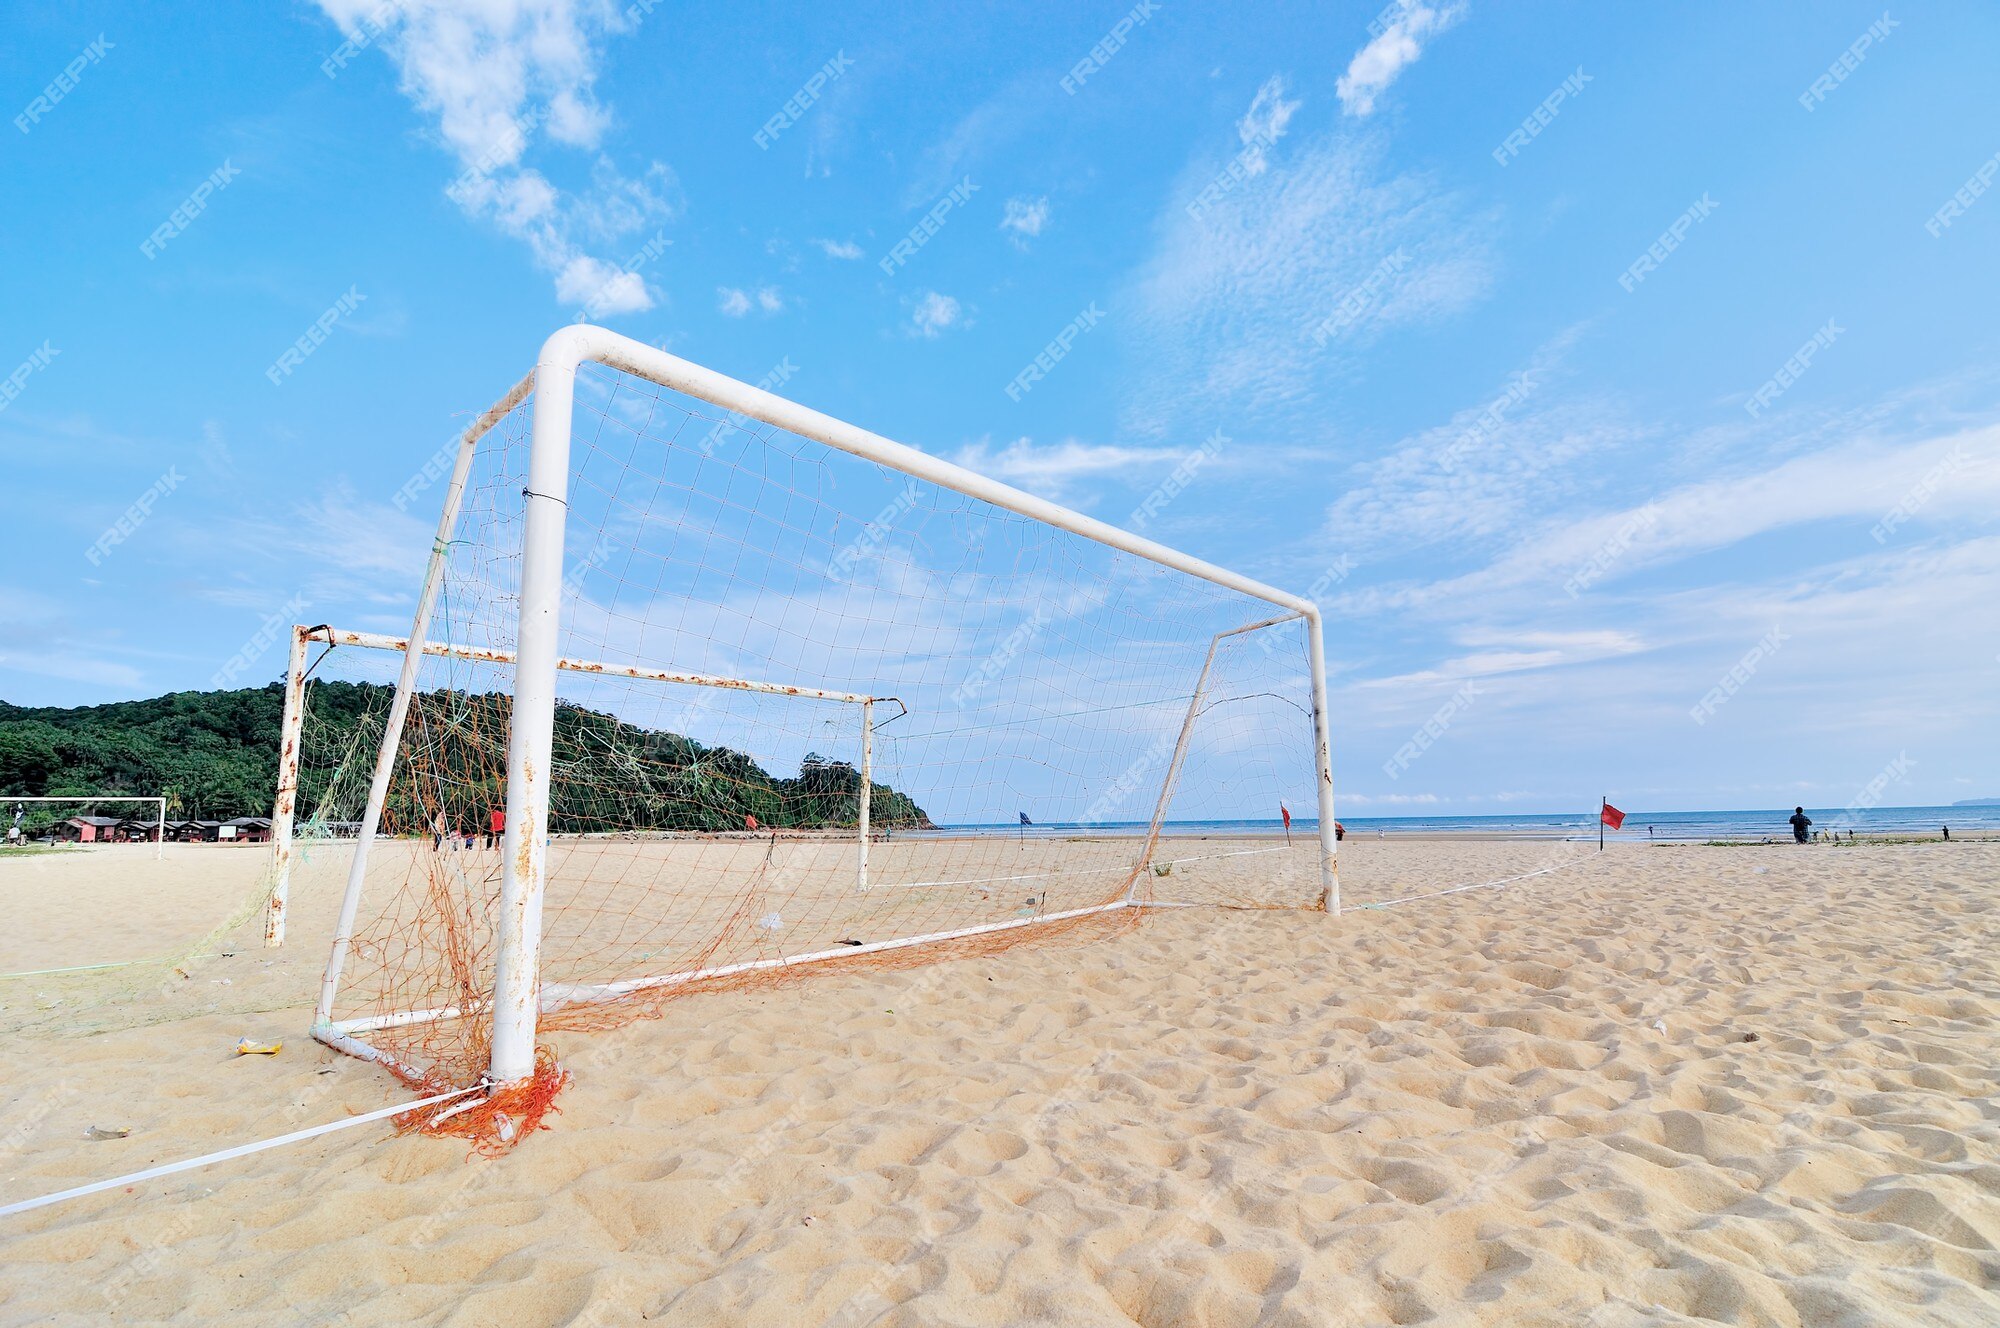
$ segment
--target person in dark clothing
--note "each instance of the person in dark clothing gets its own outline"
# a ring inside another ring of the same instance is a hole
[[[1802,844],[1808,842],[1808,830],[1812,823],[1810,819],[1804,814],[1802,806],[1795,808],[1794,814],[1788,819],[1794,834],[1795,842]]]

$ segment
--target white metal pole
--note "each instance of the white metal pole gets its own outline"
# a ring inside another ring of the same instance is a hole
[[[164,833],[166,805],[166,799],[162,796],[158,801],[158,809],[156,823],[156,861],[163,860],[164,846]]]
[[[1330,722],[1322,618],[1315,605],[1306,612],[1308,639],[1308,660],[1312,693],[1321,859],[1322,894],[1319,902],[1322,909],[1337,916],[1341,910],[1337,855],[1338,841],[1331,762]]]
[[[1220,632],[1212,638],[1194,689],[1161,789],[1140,861],[1140,871],[1134,877],[1127,894],[1127,900],[1137,901],[1144,874],[1159,840],[1167,811],[1183,765],[1193,729],[1208,687],[1208,682],[1221,642],[1226,638],[1273,627],[1304,615],[1295,611]]]
[[[377,757],[333,941],[316,1008],[315,1023],[328,1023],[356,918],[370,847],[379,827],[381,813],[423,652],[407,649]],[[535,375],[530,373],[468,428],[463,436],[447,490],[409,639],[418,643],[427,640],[428,624],[441,586],[450,537],[455,525],[477,442],[501,418],[518,404],[534,386]]]
[[[266,912],[265,947],[280,948],[284,942],[300,759],[300,743],[303,717],[302,700],[304,664],[307,651],[306,627],[293,626],[285,689],[276,795],[272,816],[273,862],[273,884]]]
[[[508,773],[503,876],[496,952],[491,1077],[496,1087],[519,1083],[534,1075],[542,909],[547,867],[551,761],[558,667],[567,489],[576,361],[555,353],[559,338],[551,337],[537,366],[522,553],[515,674],[507,764]]]
[[[1212,639],[1194,688],[1160,791],[1140,858],[1126,895],[1128,902],[1137,900],[1154,851],[1157,844],[1208,684],[1210,673],[1221,640],[1226,633],[1221,633]]]
[[[893,699],[805,686],[591,660],[562,656],[555,661],[558,670],[584,673],[858,704],[865,701]],[[410,647],[408,638],[322,627],[313,629],[311,638],[332,644],[404,652]],[[431,641],[421,647],[423,654],[510,665],[516,663],[515,651],[453,642]]]
[[[1315,607],[1307,600],[995,480],[600,327],[578,323],[559,329],[543,344],[542,362],[556,360],[572,366],[591,359],[920,479],[1294,611],[1307,612]]]
[[[861,890],[868,889],[868,868],[872,782],[872,699],[861,702],[861,740],[860,789],[858,807],[859,848],[858,855],[858,885]]]

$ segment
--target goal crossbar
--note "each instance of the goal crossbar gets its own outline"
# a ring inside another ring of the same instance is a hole
[[[564,657],[554,661],[558,670],[629,678],[859,704],[898,698],[846,692],[800,685],[736,678],[696,672],[666,670]],[[297,628],[309,641],[406,653],[409,639],[387,635],[334,629],[323,626]],[[434,641],[423,644],[422,654],[491,663],[515,664],[516,651]]]
[[[564,560],[576,378],[583,364],[597,363],[808,440],[1266,603],[1305,620],[1318,809],[1320,907],[1336,913],[1340,906],[1322,617],[1315,603],[602,328],[578,323],[558,330],[543,343],[534,370],[462,434],[385,726],[316,1012],[315,1029],[331,1045],[366,1045],[335,1029],[331,1016],[340,974],[352,939],[371,844],[375,838],[423,651],[408,642],[426,643],[477,444],[496,423],[533,394],[522,531],[513,696],[505,766],[505,821],[491,1008],[493,1023],[489,1079],[497,1089],[526,1082],[536,1071],[535,1033],[545,994],[540,977],[541,920],[548,869],[550,787],[565,580]],[[978,931],[1050,923],[1054,914],[981,926]],[[882,949],[930,942],[950,933],[874,943]],[[1105,912],[1139,903],[1131,895],[1084,911]],[[816,955],[750,962],[773,967],[812,961]],[[693,974],[640,982],[691,981]],[[868,754],[868,725],[863,725],[864,765]]]
[[[80,803],[90,805],[131,802],[155,804],[157,809],[154,827],[156,850],[156,860],[163,856],[166,821],[166,797],[157,795],[18,795],[0,797],[0,803],[10,804],[25,803]]]
[[[266,907],[265,946],[275,949],[283,945],[295,848],[298,779],[303,721],[304,654],[310,642],[409,654],[409,638],[320,626],[293,626],[293,648],[287,674],[277,799],[273,815],[273,881]],[[864,745],[861,770],[859,888],[867,889],[866,846],[870,797],[870,742],[875,701],[902,703],[897,697],[869,695],[791,684],[561,657],[555,667],[570,672],[853,704],[862,708]],[[515,663],[515,651],[431,640],[421,646],[422,655],[507,665]]]

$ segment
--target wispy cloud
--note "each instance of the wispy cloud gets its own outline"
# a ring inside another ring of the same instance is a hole
[[[725,316],[736,318],[745,317],[754,310],[769,314],[781,313],[785,307],[784,293],[776,286],[765,286],[753,291],[729,287],[717,287],[718,309]]]
[[[1553,504],[1562,515],[1532,519],[1553,500],[1529,475],[1496,508],[1514,513],[1513,538],[1505,550],[1483,566],[1375,601],[1380,606],[1480,601],[1509,590],[1558,588],[1601,549],[1617,544],[1617,558],[1596,585],[1608,592],[1623,578],[1790,530],[1822,523],[1846,523],[1857,554],[1882,549],[1868,532],[1896,503],[1956,453],[1970,458],[1915,512],[1900,543],[1916,544],[1954,522],[1986,520],[2000,505],[2000,425],[1962,434],[1893,444],[1857,440],[1778,461],[1732,467],[1728,473],[1674,486],[1645,499],[1591,512],[1575,501]],[[1370,487],[1370,505],[1403,507],[1410,515],[1409,538],[1441,537],[1457,520],[1436,492],[1377,484]],[[1328,531],[1354,537],[1346,498],[1329,518]],[[1587,440],[1581,451],[1594,451],[1597,443]],[[1556,451],[1574,457],[1578,452],[1558,446]]]
[[[345,480],[335,480],[312,497],[267,514],[228,518],[176,535],[176,553],[187,565],[208,565],[218,549],[231,554],[225,563],[236,570],[227,578],[209,580],[194,592],[212,603],[269,612],[293,594],[303,594],[316,611],[331,615],[379,612],[392,607],[401,610],[412,602],[427,548],[432,536],[432,514],[398,510],[390,503],[362,497]]]
[[[1446,541],[1465,548],[1491,548],[1546,512],[1565,509],[1608,483],[1622,453],[1653,435],[1602,397],[1565,391],[1564,357],[1579,332],[1573,328],[1535,350],[1518,370],[1441,423],[1402,440],[1379,458],[1360,464],[1327,514],[1326,531],[1342,550],[1409,549]]]
[[[1554,667],[1637,653],[1647,648],[1642,638],[1631,631],[1598,629],[1575,631],[1524,630],[1509,633],[1477,628],[1459,634],[1459,645],[1482,647],[1441,661],[1434,666],[1410,673],[1365,680],[1355,685],[1368,688],[1399,688],[1414,684],[1446,682]]]
[[[140,669],[107,656],[130,652],[114,649],[101,627],[94,632],[74,619],[70,610],[57,600],[34,592],[0,587],[0,674],[11,672],[68,680],[125,693],[137,691],[145,679]]]
[[[1425,42],[1454,24],[1466,12],[1464,3],[1437,3],[1432,0],[1403,0],[1391,11],[1385,11],[1385,17],[1372,39],[1358,51],[1336,85],[1337,94],[1348,114],[1365,117],[1373,112],[1377,99],[1395,80],[1403,70],[1421,56]]]
[[[956,298],[933,291],[925,291],[911,303],[911,327],[915,334],[926,339],[936,339],[946,330],[965,325],[965,316],[961,303]]]
[[[1242,157],[1246,171],[1252,175],[1261,174],[1268,166],[1267,149],[1285,136],[1290,120],[1302,103],[1297,100],[1284,100],[1285,80],[1275,73],[1261,85],[1246,113],[1237,123],[1239,139],[1244,146]]]
[[[851,241],[841,241],[819,238],[812,241],[828,258],[845,261],[858,260],[864,256],[864,251],[859,245]]]
[[[1007,199],[1000,226],[1008,235],[1009,240],[1018,247],[1025,249],[1028,241],[1042,234],[1049,220],[1050,204],[1046,197],[1017,197]]]
[[[1187,454],[1181,449],[1092,444],[1069,438],[1052,445],[1038,445],[1025,435],[999,447],[984,439],[961,448],[953,459],[959,464],[1050,497],[1069,497],[1081,480],[1115,476],[1130,486],[1150,482],[1161,469],[1179,463]]]
[[[909,175],[900,200],[904,208],[928,207],[968,172],[978,173],[990,155],[1030,133],[1056,109],[1049,99],[1041,70],[1027,70],[961,117],[939,140],[924,150]]]
[[[531,4],[407,0],[389,7],[376,0],[319,0],[320,7],[352,38],[377,21],[387,25],[378,43],[398,66],[403,92],[436,121],[439,137],[458,159],[462,172],[447,192],[464,211],[527,243],[538,265],[553,275],[557,298],[565,304],[588,304],[601,315],[650,310],[656,301],[642,276],[593,250],[674,218],[676,181],[666,166],[654,161],[636,175],[626,175],[598,148],[612,117],[594,96],[600,41],[625,25],[620,9],[606,0],[552,0]],[[568,193],[523,161],[537,138],[591,154],[588,184]]]
[[[1189,164],[1174,202],[1163,213],[1155,252],[1139,272],[1135,296],[1144,362],[1152,369],[1138,384],[1128,422],[1137,433],[1170,432],[1188,417],[1293,418],[1321,383],[1339,374],[1345,358],[1392,328],[1426,323],[1458,311],[1483,296],[1491,281],[1485,217],[1424,175],[1388,173],[1378,139],[1332,129],[1280,155],[1272,139],[1259,149],[1260,172],[1218,175],[1218,157],[1207,153]],[[1331,343],[1313,332],[1345,305],[1357,308]],[[1260,91],[1259,123],[1269,127],[1280,120],[1278,94]],[[1204,202],[1192,215],[1183,202],[1198,195]],[[1214,189],[1217,178],[1230,179],[1226,190]]]

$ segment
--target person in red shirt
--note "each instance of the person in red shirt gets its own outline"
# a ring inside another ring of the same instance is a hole
[[[504,832],[505,822],[505,813],[503,809],[494,808],[489,810],[489,826],[485,841],[485,848],[492,849],[500,842]]]

